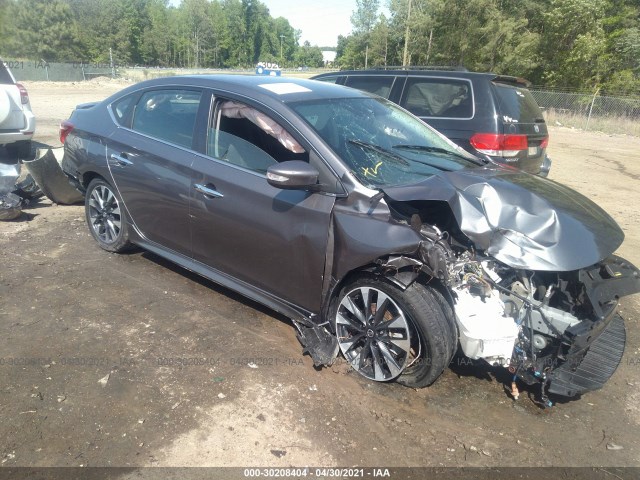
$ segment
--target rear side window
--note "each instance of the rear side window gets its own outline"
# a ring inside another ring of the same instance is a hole
[[[510,123],[516,122],[519,123],[539,123],[544,121],[541,111],[529,90],[525,88],[521,88],[495,83],[494,84],[503,121]]]
[[[395,78],[394,76],[349,76],[346,80],[345,85],[354,88],[384,97],[384,98],[388,98]]]
[[[0,62],[0,84],[14,84],[14,82],[11,76],[3,62]]]
[[[401,101],[401,105],[415,115],[422,117],[450,118],[469,119],[474,116],[474,104],[472,87],[468,80],[443,78],[413,78],[409,77],[405,86]]]
[[[201,92],[190,90],[166,89],[168,90],[155,90],[144,93],[136,105],[133,118],[132,129],[138,132],[184,147],[192,148],[193,133],[200,101]]]

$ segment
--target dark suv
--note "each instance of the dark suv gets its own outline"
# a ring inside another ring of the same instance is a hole
[[[361,70],[329,73],[311,77],[316,80],[344,85],[379,95],[400,105],[445,135],[466,150],[476,155],[489,157],[496,162],[511,165],[531,173],[547,176],[552,163],[546,154],[548,135],[546,124],[540,109],[528,89],[529,83],[524,79],[487,73],[476,73],[465,71],[405,70]]]

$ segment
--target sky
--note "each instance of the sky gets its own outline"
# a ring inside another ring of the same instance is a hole
[[[351,31],[350,17],[356,6],[355,0],[261,0],[269,9],[271,15],[274,19],[281,16],[287,19],[293,28],[302,31],[300,42],[301,46],[307,40],[313,45],[322,46],[337,46],[337,35],[348,35]],[[176,6],[180,4],[180,0],[170,0],[170,4]]]
[[[268,7],[272,17],[276,18],[281,16],[287,19],[293,28],[301,30],[300,45],[308,40],[312,45],[323,46],[336,46],[338,35],[348,35],[351,31],[350,17],[356,6],[356,0],[260,0]]]

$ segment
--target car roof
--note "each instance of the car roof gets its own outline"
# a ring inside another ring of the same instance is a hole
[[[285,103],[301,101],[341,98],[358,98],[371,97],[367,93],[341,86],[319,81],[289,77],[280,77],[253,75],[220,74],[218,75],[191,75],[164,77],[138,83],[118,93],[118,97],[126,93],[144,88],[159,87],[171,85],[176,86],[192,86],[213,88],[238,94],[259,100],[264,99]]]
[[[530,86],[530,82],[523,78],[513,76],[501,75],[489,72],[471,72],[463,70],[442,70],[420,69],[376,69],[356,70],[346,70],[320,74],[311,78],[322,78],[328,76],[369,76],[374,75],[405,76],[409,77],[413,76],[424,77],[439,77],[462,78],[473,80],[475,79],[482,80],[494,81],[505,84],[509,84],[513,86],[526,87]]]

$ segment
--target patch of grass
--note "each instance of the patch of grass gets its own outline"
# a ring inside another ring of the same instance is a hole
[[[550,125],[558,125],[591,131],[598,131],[613,134],[626,134],[640,137],[640,120],[622,115],[623,116],[609,115],[607,116],[593,115],[589,120],[587,115],[551,108],[544,111],[544,115],[546,122]]]

